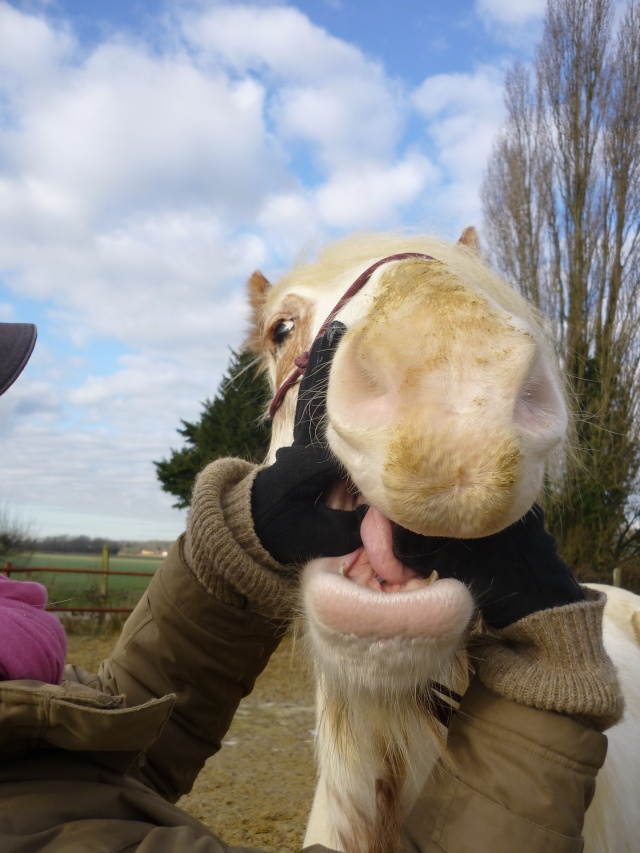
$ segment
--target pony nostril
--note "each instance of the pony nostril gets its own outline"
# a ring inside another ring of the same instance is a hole
[[[516,401],[514,412],[514,419],[517,425],[528,431],[536,431],[559,427],[563,432],[566,427],[567,421],[567,414],[561,393],[547,371],[538,366],[523,387]]]
[[[328,393],[328,408],[330,412],[340,411],[338,420],[344,428],[352,421],[356,424],[377,422],[380,418],[384,421],[389,420],[386,412],[390,390],[390,382],[388,371],[381,364],[365,335],[358,334],[346,339],[337,352]]]
[[[356,389],[364,396],[377,397],[384,395],[387,391],[381,372],[376,367],[371,358],[362,352],[360,347],[354,354],[354,366],[357,370],[359,382]]]

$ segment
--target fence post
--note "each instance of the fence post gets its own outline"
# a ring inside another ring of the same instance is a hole
[[[613,569],[613,587],[621,587],[621,568],[618,567]]]
[[[9,579],[11,576],[11,572],[12,564],[9,562],[5,562],[3,569],[3,572],[5,576]]]
[[[105,604],[107,603],[108,589],[109,565],[109,546],[105,543],[102,550],[102,560],[100,592]]]

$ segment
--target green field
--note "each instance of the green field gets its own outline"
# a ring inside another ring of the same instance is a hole
[[[47,587],[50,605],[65,606],[71,608],[94,607],[133,607],[147,587],[151,576],[163,561],[161,557],[123,557],[113,556],[109,558],[109,575],[107,579],[107,598],[102,595],[102,575],[37,571],[41,568],[61,568],[87,570],[101,570],[102,560],[100,555],[58,554],[35,553],[27,556],[16,556],[11,559],[12,566],[29,568],[29,572],[17,572],[11,575],[14,579],[38,581]],[[120,571],[147,572],[150,577],[124,577],[110,573]]]

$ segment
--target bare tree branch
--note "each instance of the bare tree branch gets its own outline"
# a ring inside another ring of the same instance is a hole
[[[549,506],[549,518],[559,539],[563,554],[579,571],[608,573],[615,564],[640,554],[639,510],[636,499],[640,484],[640,1],[631,0],[614,31],[612,0],[548,0],[544,31],[531,75],[519,64],[512,66],[505,83],[506,120],[489,162],[482,191],[490,250],[495,263],[549,317],[554,326],[575,402],[577,463],[568,466],[562,486]]]

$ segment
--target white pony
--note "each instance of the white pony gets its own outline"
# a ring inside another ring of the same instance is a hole
[[[394,557],[391,538],[393,521],[420,534],[466,538],[490,535],[523,517],[541,492],[547,461],[562,443],[568,424],[564,387],[547,331],[535,310],[480,260],[474,229],[467,229],[456,246],[426,237],[363,235],[332,245],[314,263],[296,268],[273,287],[257,272],[248,283],[253,316],[250,345],[266,362],[275,394],[270,460],[278,447],[291,444],[299,371],[294,364],[330,318],[348,326],[333,359],[327,391],[326,441],[349,475],[330,498],[332,506],[349,509],[364,501],[371,506],[362,527],[363,548],[346,558],[315,560],[304,569],[303,614],[316,677],[319,780],[305,843],[321,843],[346,853],[389,853],[397,848],[401,824],[442,749],[446,733],[436,713],[466,687],[465,645],[475,607],[467,586],[453,579],[419,578]],[[584,827],[588,853],[631,853],[640,843],[640,695],[640,598],[609,587],[604,641],[620,672],[628,707],[626,719],[609,733],[610,750]]]

